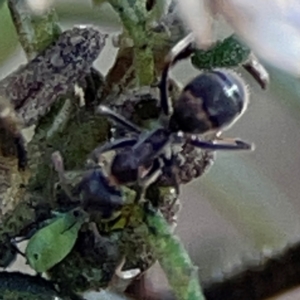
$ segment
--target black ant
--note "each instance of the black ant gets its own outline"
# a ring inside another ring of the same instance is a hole
[[[112,176],[117,184],[130,184],[135,183],[144,188],[155,181],[162,173],[164,169],[171,169],[175,156],[170,146],[177,144],[182,145],[188,143],[195,147],[210,150],[251,150],[254,146],[238,139],[226,139],[219,136],[222,131],[228,129],[245,112],[248,102],[248,94],[245,83],[237,74],[230,70],[220,69],[204,72],[196,77],[185,86],[178,99],[171,106],[168,95],[168,75],[170,67],[178,61],[191,55],[192,49],[193,37],[189,35],[173,47],[166,59],[166,65],[163,71],[159,85],[160,93],[161,121],[158,127],[149,132],[137,126],[109,108],[103,105],[99,106],[99,112],[109,118],[130,133],[129,137],[121,138],[108,143],[94,150],[92,155],[94,159],[103,153],[108,151],[121,149],[113,158],[110,169]],[[215,141],[205,141],[200,139],[200,135],[204,135],[210,133],[215,133]],[[175,188],[179,189],[175,175],[171,173]]]

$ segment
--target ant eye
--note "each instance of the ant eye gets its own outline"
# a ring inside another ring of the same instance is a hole
[[[39,256],[39,254],[35,253],[34,252],[33,257],[35,260],[38,260]]]

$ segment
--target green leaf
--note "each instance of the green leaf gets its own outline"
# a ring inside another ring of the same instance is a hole
[[[0,0],[0,8],[1,10],[3,3],[6,1],[4,0]]]
[[[197,49],[191,58],[191,61],[194,66],[199,69],[209,69],[223,67],[228,68],[237,66],[245,62],[249,56],[251,52],[249,48],[240,42],[235,35],[233,35],[221,41],[217,42],[211,49],[207,50],[203,50]]]
[[[92,0],[93,5],[98,6],[102,5],[104,2],[107,2],[107,0]]]
[[[0,0],[0,65],[4,61],[10,56],[13,54],[16,49],[18,45],[18,37],[15,30],[14,25],[12,22],[9,10],[8,9],[6,4],[6,2],[4,6],[3,3],[5,2]]]
[[[75,209],[54,219],[49,225],[44,227],[35,233],[30,240],[25,251],[26,258],[33,269],[38,272],[45,272],[64,259],[72,249],[77,239],[78,233],[82,225],[86,221],[87,215],[83,210]]]

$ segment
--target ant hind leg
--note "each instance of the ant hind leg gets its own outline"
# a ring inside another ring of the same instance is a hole
[[[189,140],[189,143],[194,146],[203,149],[205,149],[214,151],[219,150],[252,150],[254,149],[254,145],[243,141],[238,139],[223,139],[220,138],[216,139],[225,143],[215,143],[208,141],[202,141],[195,139],[193,139]]]
[[[57,173],[59,178],[59,182],[64,191],[70,200],[74,200],[73,197],[71,190],[67,182],[67,180],[65,176],[65,171],[63,159],[61,153],[58,151],[53,152],[51,158],[55,170]]]

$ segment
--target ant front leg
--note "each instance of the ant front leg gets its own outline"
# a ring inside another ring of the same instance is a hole
[[[143,190],[146,190],[147,188],[148,187],[155,182],[162,173],[161,165],[159,163],[159,166],[155,166],[153,169],[152,167],[150,171],[146,176],[142,176],[142,174],[140,173],[144,172],[144,168],[143,171],[141,166],[139,170],[138,185],[143,188]]]
[[[188,57],[193,53],[194,49],[193,45],[194,39],[193,34],[189,34],[184,38],[177,43],[171,50],[165,59],[165,66],[162,72],[160,83],[159,82],[160,98],[162,111],[166,117],[171,114],[171,105],[169,101],[168,90],[168,76],[170,67],[175,64],[180,60],[184,59]]]
[[[59,179],[59,181],[64,191],[69,198],[69,199],[73,200],[73,197],[70,189],[68,185],[67,180],[64,173],[65,173],[64,164],[63,159],[60,152],[58,151],[55,152],[51,154],[53,155],[51,157],[54,168],[58,175]]]

